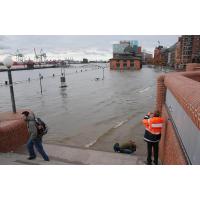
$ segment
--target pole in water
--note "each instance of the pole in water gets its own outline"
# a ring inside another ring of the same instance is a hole
[[[104,80],[104,66],[103,69],[103,76],[102,80]]]
[[[41,74],[39,74],[40,85],[41,95],[42,93],[42,84],[41,80],[42,78]]]

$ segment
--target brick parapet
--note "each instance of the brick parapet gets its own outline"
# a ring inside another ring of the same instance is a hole
[[[156,110],[160,110],[158,111],[162,112],[162,106],[165,102],[166,90],[166,86],[164,84],[164,80],[165,76],[163,75],[162,75],[158,77],[157,82],[157,88],[156,103]]]
[[[186,71],[199,71],[200,69],[200,63],[188,63],[186,66]]]
[[[162,162],[162,164],[169,165],[183,165],[188,164],[184,153],[179,140],[174,129],[172,122],[168,120],[169,116],[165,106],[164,104],[162,110],[162,115],[165,121],[165,124],[162,130],[162,135],[161,140],[159,146],[160,146],[159,151],[159,155],[160,159]]]
[[[179,103],[183,108],[188,115],[192,120],[196,126],[200,129],[200,84],[196,79],[200,76],[200,72],[184,72],[182,73],[177,73],[166,75],[164,79],[164,83],[166,86],[171,92]]]
[[[13,151],[19,147],[20,146],[26,143],[28,139],[28,132],[26,123],[22,118],[21,114],[19,113],[15,114],[11,113],[1,113],[0,116],[0,152],[6,152]]]
[[[179,103],[196,126],[200,129],[200,72],[194,71],[190,72],[178,72],[159,76],[157,80],[157,87],[156,108],[160,111],[162,111],[162,116],[165,120],[165,124],[162,131],[162,137],[160,143],[160,158],[163,164],[188,164],[180,142],[174,128],[172,123],[166,119],[170,118],[169,117],[167,112],[165,103],[166,97],[166,88],[170,91],[176,99],[178,103]]]

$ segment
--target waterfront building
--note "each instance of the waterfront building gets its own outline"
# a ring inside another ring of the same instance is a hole
[[[177,68],[181,63],[181,38],[179,37],[177,44],[176,42],[175,53],[175,68]]]
[[[193,62],[192,61],[192,52],[193,40],[192,35],[183,35],[180,40],[181,40],[181,64],[185,64]]]
[[[152,64],[153,60],[153,55],[151,53],[143,52],[142,53],[142,64]]]
[[[179,37],[178,41],[175,44],[168,48],[161,46],[156,47],[154,51],[154,65],[173,66],[171,67],[179,68],[184,66],[188,63],[200,63],[200,35],[184,35],[180,37]]]
[[[164,47],[160,45],[154,49],[154,57],[153,61],[154,65],[161,65],[161,51],[163,48]]]
[[[173,67],[175,64],[175,58],[176,44],[172,45],[170,48],[169,46],[168,52],[168,56],[167,65]]]
[[[194,35],[193,38],[192,54],[192,62],[196,62],[200,63],[200,35]]]
[[[176,62],[175,64],[176,66],[183,65],[185,66],[187,63],[199,63],[200,61],[200,35],[184,35],[180,37],[179,38],[179,39],[176,46]]]
[[[142,57],[141,48],[142,47],[138,46],[138,41],[132,40],[134,41],[121,41],[117,44],[113,44],[113,58],[110,59],[110,69],[121,69],[119,70],[128,69],[141,69],[142,65]]]
[[[88,63],[88,59],[87,58],[83,58],[82,64],[83,63]]]

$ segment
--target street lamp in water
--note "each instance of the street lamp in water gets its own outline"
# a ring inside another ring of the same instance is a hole
[[[9,84],[11,97],[12,107],[13,112],[16,113],[15,97],[14,96],[13,84],[12,80],[11,67],[13,64],[13,62],[11,56],[7,56],[9,57],[6,57],[3,61],[4,66],[6,66],[8,70],[8,74]]]

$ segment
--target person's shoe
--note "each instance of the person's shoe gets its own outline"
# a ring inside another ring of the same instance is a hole
[[[26,159],[30,160],[36,159],[36,156],[31,156]]]
[[[148,165],[152,165],[152,162],[145,161],[145,164]]]
[[[44,159],[44,161],[50,161],[49,157],[48,159]]]
[[[154,161],[154,164],[157,165],[159,165],[157,164],[159,163]]]

